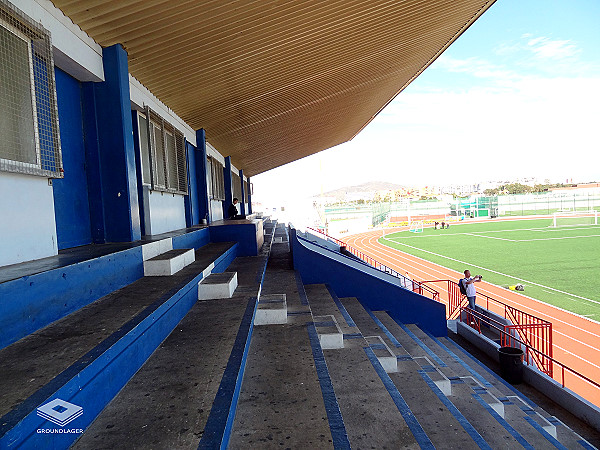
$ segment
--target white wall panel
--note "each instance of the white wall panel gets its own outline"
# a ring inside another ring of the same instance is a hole
[[[0,172],[0,266],[18,263],[56,255],[58,252],[53,195],[53,191],[46,178],[27,175]]]
[[[146,186],[144,186],[144,217],[145,231],[146,235],[154,235],[185,228],[186,226],[185,217],[184,196],[177,194],[164,193],[157,191],[152,191]]]

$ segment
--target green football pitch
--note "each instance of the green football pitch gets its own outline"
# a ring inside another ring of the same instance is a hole
[[[471,223],[453,223],[448,229],[438,230],[428,226],[418,233],[406,231],[391,234],[379,239],[380,243],[460,272],[469,267],[472,274],[482,274],[485,281],[505,287],[521,283],[525,288],[523,294],[600,322],[600,225],[575,225],[553,228],[551,218],[541,219]]]

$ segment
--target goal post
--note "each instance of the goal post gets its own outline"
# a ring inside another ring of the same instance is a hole
[[[553,213],[552,224],[553,229],[554,228],[587,225],[598,225],[598,212],[595,210],[590,210],[588,211],[560,211]]]

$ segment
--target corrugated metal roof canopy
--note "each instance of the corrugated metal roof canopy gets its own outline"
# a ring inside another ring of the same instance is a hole
[[[232,163],[251,176],[350,140],[391,100],[492,4],[494,0],[210,0],[53,0],[54,4],[102,46],[121,43],[129,53],[129,72],[193,128],[205,128],[208,140],[221,152],[232,157]]]

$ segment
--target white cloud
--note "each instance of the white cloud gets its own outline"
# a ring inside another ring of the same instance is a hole
[[[575,44],[568,40],[555,40],[545,37],[539,37],[528,40],[526,48],[532,52],[536,56],[543,59],[561,60],[566,58],[571,59],[578,56],[581,52]]]

